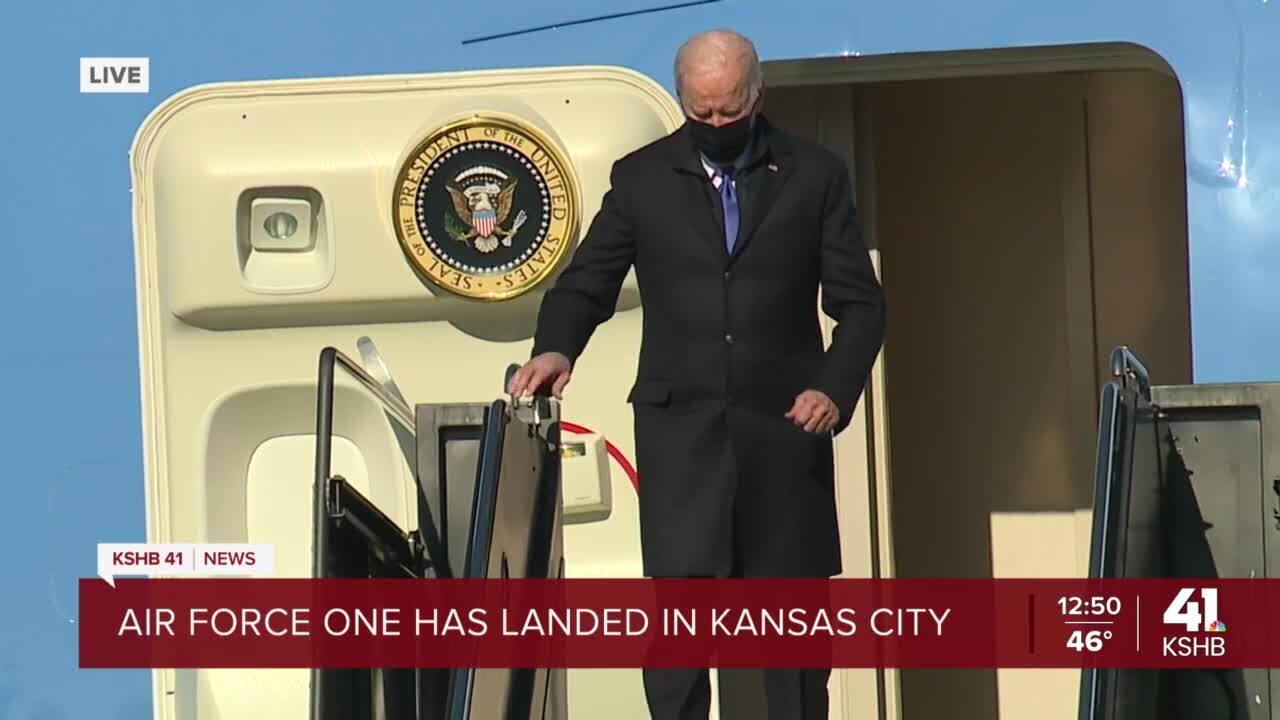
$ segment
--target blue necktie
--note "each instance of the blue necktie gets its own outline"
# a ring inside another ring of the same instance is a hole
[[[720,193],[724,218],[724,225],[726,240],[726,247],[728,252],[732,253],[737,239],[739,222],[739,208],[733,180],[734,171],[732,167],[719,170],[720,184]]]

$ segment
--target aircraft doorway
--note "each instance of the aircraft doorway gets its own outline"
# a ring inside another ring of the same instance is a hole
[[[891,309],[887,345],[852,427],[838,438],[839,492],[846,572],[851,576],[1071,575],[1084,573],[1098,390],[1106,351],[1122,341],[1151,363],[1158,385],[1190,380],[1182,124],[1177,84],[1150,55],[1112,47],[978,55],[809,60],[768,66],[768,108],[776,122],[828,144],[847,156]],[[353,348],[368,335],[384,348],[406,402],[467,407],[496,397],[503,368],[527,351],[536,291],[509,302],[469,302],[424,275],[397,236],[392,188],[423,142],[482,108],[572,158],[584,220],[594,215],[617,157],[673,130],[682,120],[674,100],[653,80],[621,68],[573,67],[219,85],[188,89],[151,113],[132,150],[148,531],[151,542],[270,542],[278,546],[281,575],[306,575],[314,544],[316,356],[322,347]],[[565,419],[586,428],[566,469],[565,573],[571,577],[626,577],[640,574],[636,489],[621,463],[610,462],[604,440],[634,458],[631,414],[620,378],[633,375],[643,311],[633,276],[624,283],[619,312],[597,332],[576,373]],[[838,672],[832,677],[833,719],[1072,718],[1078,673]],[[471,460],[473,444],[411,464],[377,404],[346,384],[336,388],[332,467],[406,532],[413,530],[422,477]],[[304,718],[308,704],[307,674],[216,670],[155,671],[156,718],[170,720],[269,707],[273,717]],[[638,670],[570,670],[565,687],[571,717],[647,718]],[[720,673],[718,718],[752,720],[765,707],[751,674]],[[314,242],[287,247],[264,237],[253,213],[271,206],[298,216]],[[465,536],[468,524],[446,520],[472,507],[465,485],[427,498],[447,512],[440,534]],[[633,119],[600,136],[598,119],[606,110]]]
[[[766,67],[766,110],[775,123],[825,143],[849,159],[861,214],[885,286],[890,318],[885,348],[853,428],[837,440],[846,573],[851,577],[1084,576],[1087,571],[1099,394],[1112,346],[1125,343],[1153,360],[1154,384],[1191,382],[1191,366],[1183,115],[1178,84],[1159,59],[1139,49],[1110,47],[894,58],[832,59],[773,63]],[[1079,675],[1077,671],[846,671],[832,675],[833,718],[1070,720],[1077,716]],[[721,717],[756,718],[759,686],[750,674],[721,672]]]

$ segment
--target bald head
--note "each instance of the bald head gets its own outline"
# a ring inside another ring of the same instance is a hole
[[[716,29],[695,35],[684,43],[677,52],[674,65],[674,76],[676,91],[686,114],[694,119],[716,125],[728,123],[752,111],[762,87],[762,73],[757,53],[750,40],[732,30]]]

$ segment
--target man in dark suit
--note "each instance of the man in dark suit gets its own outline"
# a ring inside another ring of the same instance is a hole
[[[675,62],[676,88],[688,120],[679,130],[616,161],[601,207],[573,258],[541,304],[532,359],[513,376],[510,390],[516,397],[547,388],[559,398],[595,328],[613,315],[623,279],[634,265],[644,310],[638,376],[627,398],[634,410],[643,564],[648,577],[831,577],[842,572],[833,482],[833,434],[846,428],[882,342],[886,314],[881,290],[859,231],[848,172],[842,159],[822,147],[774,128],[762,114],[762,75],[751,41],[723,29],[695,36],[682,46]],[[644,680],[649,707],[656,720],[707,719],[711,693],[706,670],[646,670]],[[827,718],[827,670],[765,672],[770,720]],[[837,321],[830,347],[825,350],[817,311],[820,286],[823,311]]]

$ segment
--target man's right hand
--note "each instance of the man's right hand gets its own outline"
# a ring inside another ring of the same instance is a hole
[[[546,352],[534,357],[520,368],[513,376],[508,390],[509,394],[516,398],[529,396],[550,385],[552,395],[561,400],[563,391],[570,379],[571,371],[571,362],[565,355],[555,352]]]

